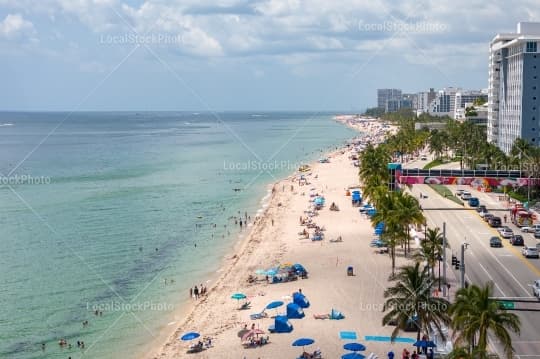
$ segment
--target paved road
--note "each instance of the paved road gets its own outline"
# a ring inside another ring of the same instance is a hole
[[[480,285],[489,281],[494,282],[494,293],[497,297],[533,299],[530,284],[534,279],[540,279],[540,260],[534,259],[525,259],[521,254],[521,248],[511,246],[507,240],[503,239],[504,248],[489,248],[489,238],[499,234],[496,230],[488,226],[474,210],[454,210],[450,209],[463,207],[443,198],[426,185],[414,185],[412,191],[418,198],[420,192],[429,197],[420,200],[423,208],[448,208],[444,210],[425,210],[429,227],[437,226],[441,228],[446,221],[448,243],[451,247],[447,253],[447,261],[451,260],[451,252],[455,254],[460,258],[460,245],[465,242],[469,243],[469,248],[465,251],[466,278],[468,282]],[[518,358],[540,358],[540,312],[516,312],[522,321],[521,336],[513,336],[513,342]],[[503,203],[498,201],[496,196],[471,190],[480,200],[481,204],[494,209],[504,209]],[[523,234],[526,244],[536,244],[537,240],[530,234]],[[461,278],[450,264],[447,269],[454,272],[456,278]],[[540,304],[534,303],[526,306],[540,309]],[[514,225],[508,224],[517,233],[521,233]],[[523,303],[515,303],[516,308],[524,307]],[[448,186],[455,191],[456,186]],[[502,219],[504,212],[499,212]]]

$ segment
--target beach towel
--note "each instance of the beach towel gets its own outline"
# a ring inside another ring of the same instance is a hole
[[[355,340],[357,339],[357,335],[355,331],[340,331],[339,336],[340,334],[340,339],[347,340]]]

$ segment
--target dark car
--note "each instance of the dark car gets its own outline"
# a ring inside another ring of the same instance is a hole
[[[524,240],[522,236],[520,235],[513,235],[513,236],[510,240],[511,244],[515,246],[523,246],[524,244]]]
[[[502,222],[500,217],[493,217],[489,219],[489,224],[490,226],[495,228],[501,226]]]
[[[491,237],[489,241],[490,241],[490,247],[502,247],[502,242],[500,238],[498,237]]]
[[[534,237],[538,239],[540,238],[540,230],[538,230],[534,232]]]
[[[477,207],[476,210],[476,211],[480,213],[483,212],[487,212],[487,209],[485,205],[481,205]]]
[[[489,213],[486,213],[483,218],[485,220],[483,221],[489,222],[490,219],[494,217],[494,215]]]

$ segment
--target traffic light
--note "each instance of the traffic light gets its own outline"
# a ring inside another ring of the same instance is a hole
[[[461,269],[460,268],[460,261],[456,259],[455,268],[457,270]]]
[[[451,262],[453,266],[455,266],[457,261],[457,257],[454,255],[452,255],[452,259],[450,260],[453,262]]]

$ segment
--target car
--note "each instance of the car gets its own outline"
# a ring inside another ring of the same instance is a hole
[[[472,198],[469,198],[468,203],[470,207],[475,207],[479,206],[480,203],[478,198],[474,197],[470,197]]]
[[[476,209],[477,212],[480,213],[487,213],[488,211],[485,205],[479,205]]]
[[[524,240],[522,236],[520,235],[513,235],[511,239],[510,238],[510,243],[515,246],[524,246]]]
[[[539,253],[537,248],[536,247],[528,246],[524,246],[522,250],[522,253],[524,257],[529,258],[539,258]]]
[[[496,230],[500,233],[504,231],[512,231],[512,229],[508,226],[502,226],[496,229]]]
[[[535,280],[531,286],[532,288],[532,292],[534,296],[540,299],[540,279],[536,280]]]
[[[540,230],[536,230],[534,233],[534,237],[538,239],[539,237],[540,239]]]
[[[514,235],[513,231],[510,229],[503,229],[500,233],[501,237],[505,238],[506,239],[511,239]]]
[[[464,191],[461,196],[462,199],[468,201],[472,196],[470,192],[466,191]]]
[[[489,223],[490,226],[496,228],[500,226],[501,226],[502,222],[500,217],[495,217],[495,216],[491,218],[490,218],[488,223]]]
[[[422,155],[420,159],[423,161],[426,161],[428,159],[426,155]]]
[[[502,247],[502,240],[501,242],[500,238],[493,236],[495,237],[491,237],[489,241],[490,245],[490,247]]]
[[[457,195],[455,196],[461,197],[464,191],[463,189],[458,189],[455,194]]]
[[[533,233],[539,230],[540,230],[540,224],[532,224],[534,225],[526,226],[521,227],[521,231],[525,232],[526,233]]]
[[[484,221],[489,222],[490,219],[494,217],[494,215],[489,213],[485,213],[483,217]]]

